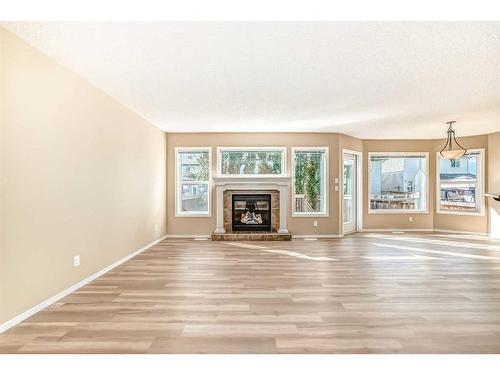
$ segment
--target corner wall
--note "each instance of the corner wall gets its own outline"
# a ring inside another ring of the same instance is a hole
[[[166,196],[166,138],[165,134],[131,111],[0,27],[0,220],[0,324],[27,310],[160,237],[166,233]],[[81,267],[73,268],[73,255],[81,255]]]
[[[488,161],[489,179],[486,191],[492,193],[500,194],[500,132],[499,132],[488,135]],[[495,237],[500,238],[500,202],[494,200],[488,197],[487,215],[489,219],[489,233]]]

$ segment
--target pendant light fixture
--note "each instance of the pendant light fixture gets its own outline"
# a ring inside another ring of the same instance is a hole
[[[445,159],[451,160],[453,159],[457,159],[463,156],[467,151],[467,150],[458,143],[455,137],[455,132],[452,127],[456,121],[450,121],[446,123],[449,125],[447,133],[447,141],[445,145],[441,151],[440,150],[440,155]]]

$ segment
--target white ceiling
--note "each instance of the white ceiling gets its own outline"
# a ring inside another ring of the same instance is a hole
[[[235,22],[213,23],[187,22],[107,23],[3,22],[5,27],[83,77],[163,130],[170,132],[260,131],[313,132],[341,132],[361,138],[439,138],[445,135],[445,120],[457,120],[457,132],[459,136],[488,133],[500,130],[500,23],[431,23],[259,22]]]

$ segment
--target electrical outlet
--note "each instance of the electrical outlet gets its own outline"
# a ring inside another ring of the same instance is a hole
[[[409,222],[413,222],[413,217],[410,216],[409,218]]]
[[[313,222],[313,226],[316,227],[318,226],[318,224],[317,220],[314,220]]]
[[[158,224],[155,224],[155,231],[158,232]]]
[[[74,256],[73,260],[73,264],[75,268],[80,266],[80,255],[75,255],[77,256]]]
[[[335,177],[334,181],[337,185],[339,182],[339,178],[337,177]]]
[[[339,186],[337,185],[335,185],[335,191],[339,191]]]

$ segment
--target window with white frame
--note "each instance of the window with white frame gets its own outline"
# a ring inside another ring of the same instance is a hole
[[[218,176],[236,176],[249,177],[254,176],[259,177],[282,176],[286,176],[286,147],[218,147]]]
[[[328,147],[292,147],[293,173],[293,216],[322,215],[328,215]]]
[[[201,148],[176,148],[176,216],[206,216],[210,215],[210,187],[211,153],[210,148],[203,147]]]
[[[428,190],[428,153],[369,153],[369,212],[427,212]]]
[[[483,210],[482,193],[484,177],[483,169],[484,157],[484,150],[469,150],[465,155],[457,159],[449,160],[442,158],[438,152],[437,157],[438,168],[437,179],[437,213],[466,214],[482,214]]]

